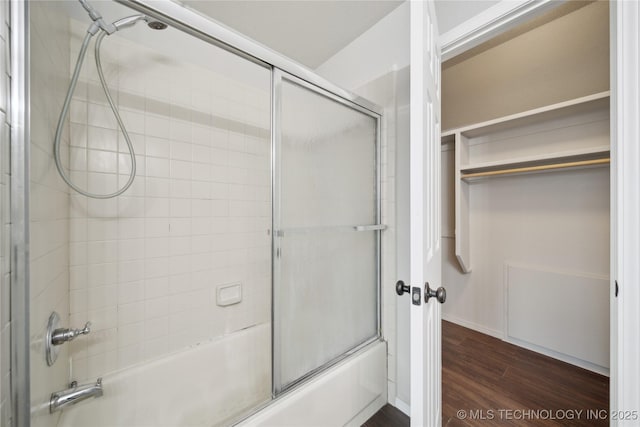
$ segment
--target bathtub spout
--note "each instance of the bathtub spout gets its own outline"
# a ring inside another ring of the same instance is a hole
[[[102,378],[99,378],[95,384],[87,384],[80,386],[74,381],[69,389],[62,390],[51,394],[49,409],[51,414],[68,406],[75,404],[79,402],[93,397],[97,398],[103,396]]]

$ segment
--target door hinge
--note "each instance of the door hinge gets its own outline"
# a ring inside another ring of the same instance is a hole
[[[615,281],[615,297],[618,297],[619,289],[618,283],[616,279]]]

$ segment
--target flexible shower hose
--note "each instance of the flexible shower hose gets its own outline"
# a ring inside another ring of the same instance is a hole
[[[68,115],[70,103],[76,88],[83,62],[93,34],[89,32],[85,35],[70,84],[63,106],[57,126],[54,142],[54,157],[56,166],[58,171],[65,183],[78,193],[91,198],[102,199],[109,199],[120,195],[127,191],[132,184],[136,174],[136,162],[134,148],[124,124],[114,103],[107,85],[102,68],[100,53],[101,42],[107,34],[102,30],[96,39],[95,48],[95,61],[100,81],[107,100],[116,119],[119,127],[122,132],[128,147],[131,163],[131,169],[128,181],[123,187],[112,193],[108,194],[95,194],[84,190],[73,183],[70,178],[65,172],[60,157],[60,141],[64,126],[64,123]]]

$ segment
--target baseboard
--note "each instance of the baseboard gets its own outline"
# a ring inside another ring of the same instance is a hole
[[[509,343],[544,355],[578,367],[609,377],[610,373],[608,368],[598,365],[561,353],[533,344],[513,338],[506,336],[504,341]]]
[[[410,417],[410,405],[405,402],[402,400],[396,397],[394,404],[394,406],[406,415]]]
[[[445,315],[443,312],[442,319],[450,322],[476,331],[503,340],[504,336],[503,331],[494,330],[481,325],[458,318],[450,315]]]
[[[570,364],[605,376],[609,376],[609,369],[592,363],[539,346],[506,336],[502,331],[494,330],[478,324],[457,318],[458,317],[443,314],[442,319],[478,332],[489,335],[509,343],[544,355]]]

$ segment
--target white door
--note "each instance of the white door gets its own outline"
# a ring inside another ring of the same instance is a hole
[[[444,302],[445,293],[441,283],[441,245],[440,118],[440,52],[434,2],[415,0],[410,3],[410,61],[410,217],[410,329],[411,427],[435,427],[441,425],[441,319],[440,302]]]

